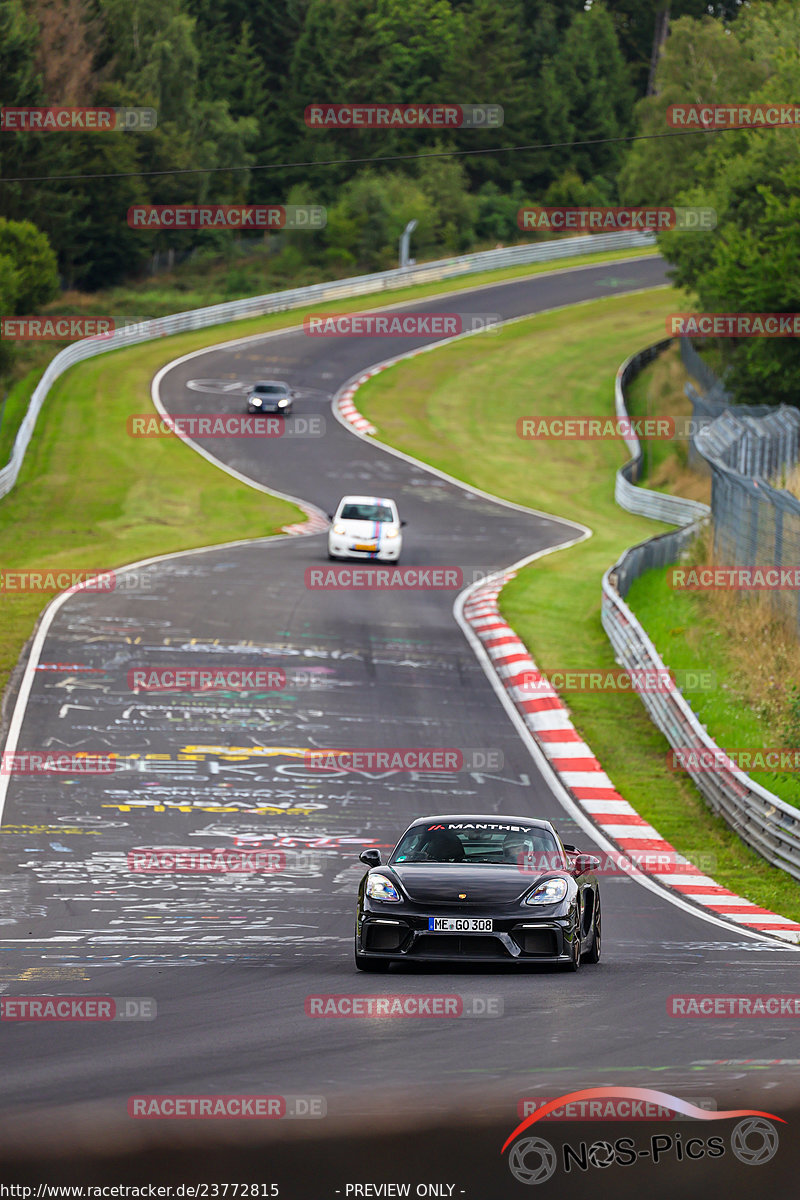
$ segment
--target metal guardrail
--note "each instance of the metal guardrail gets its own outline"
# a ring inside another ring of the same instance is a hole
[[[629,512],[661,521],[668,524],[685,525],[708,518],[710,511],[707,506],[699,502],[635,486],[641,475],[643,459],[639,438],[632,434],[623,438],[632,457],[617,473],[615,487],[615,498],[620,507]],[[617,418],[623,419],[628,417],[625,399],[625,390],[630,380],[671,343],[671,339],[665,339],[630,356],[617,371],[615,382],[615,407]]]
[[[294,309],[318,302],[322,303],[428,282],[439,281],[487,270],[567,259],[585,254],[620,249],[650,248],[656,245],[654,235],[645,233],[621,232],[555,240],[476,253],[423,264],[308,286],[225,303],[140,323],[115,332],[109,337],[85,339],[62,350],[52,359],[32,395],[28,409],[18,431],[9,461],[0,471],[0,499],[15,486],[41,408],[53,383],[73,365],[103,353],[161,337],[252,317]]]
[[[693,544],[701,529],[703,522],[694,522],[684,526],[680,529],[650,538],[629,548],[612,568],[614,584],[621,597],[626,598],[633,582],[648,570],[660,568],[681,561],[684,553]]]
[[[734,766],[695,769],[690,765],[684,767],[710,806],[744,842],[772,864],[800,881],[800,810],[777,797]],[[698,532],[702,520],[629,548],[602,578],[601,620],[618,662],[628,670],[667,670],[660,655],[624,599],[634,579],[650,568],[678,561]],[[652,720],[674,749],[717,755],[720,749],[703,727],[678,688],[669,691],[641,692],[640,696]],[[631,378],[667,344],[662,342],[630,357],[617,372],[616,397],[617,416],[625,416],[624,388]],[[658,509],[660,513],[671,512],[671,516],[659,515],[658,520],[677,520],[680,510],[677,504]],[[652,517],[645,501],[634,508],[623,502],[622,508]],[[654,496],[635,487],[626,479],[627,488],[634,492]],[[695,505],[704,511],[704,520],[710,511],[703,505]],[[623,499],[630,500],[630,492],[623,491]],[[641,462],[641,450],[632,462]],[[661,501],[678,500],[663,495]],[[617,500],[620,493],[618,472]]]
[[[744,841],[772,864],[800,880],[800,811],[752,780],[735,766],[693,769],[689,766],[685,768],[709,804]],[[616,578],[629,550],[603,577],[602,622],[620,664],[628,670],[640,669],[666,671],[663,660],[617,589]],[[720,754],[719,747],[702,726],[678,688],[668,691],[641,692],[640,696],[654,723],[676,750]]]

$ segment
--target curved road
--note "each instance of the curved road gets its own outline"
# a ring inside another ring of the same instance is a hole
[[[6,996],[47,993],[155,998],[159,1017],[148,1024],[3,1023],[3,1110],[102,1102],[122,1116],[132,1093],[272,1093],[325,1095],[329,1113],[369,1113],[377,1084],[389,1080],[398,1105],[442,1106],[456,1094],[476,1098],[493,1089],[509,1097],[510,1129],[518,1096],[614,1082],[655,1086],[684,1095],[755,1100],[756,1083],[782,1084],[779,1067],[759,1076],[708,1061],[781,1057],[788,1021],[679,1021],[666,1016],[666,998],[674,992],[793,991],[797,952],[690,914],[629,879],[604,878],[604,960],[574,976],[546,970],[394,970],[386,977],[357,976],[352,965],[353,900],[360,873],[355,843],[390,845],[411,817],[436,810],[536,814],[552,819],[566,840],[591,848],[592,841],[555,799],[452,616],[455,591],[320,591],[305,587],[305,568],[326,564],[322,534],[243,544],[176,556],[129,573],[114,594],[76,594],[58,608],[42,642],[27,706],[19,708],[19,750],[83,750],[120,755],[117,772],[56,781],[14,776],[2,817],[3,954],[0,983]],[[160,380],[160,400],[171,413],[239,411],[242,386],[259,377],[286,378],[299,390],[294,414],[325,418],[325,437],[207,440],[207,450],[253,480],[328,510],[345,491],[394,495],[408,523],[403,565],[457,565],[469,581],[577,535],[568,523],[493,502],[354,435],[330,415],[331,396],[365,367],[415,346],[412,340],[308,338],[300,330],[252,338],[177,361]],[[664,264],[651,258],[563,271],[413,304],[414,311],[502,314],[504,318],[663,283]],[[304,748],[358,745],[484,748],[503,754],[503,769],[434,776],[406,773],[319,775],[301,762]],[[485,1020],[327,1021],[305,1016],[306,996],[349,992],[481,995],[502,1006],[504,1016]],[[129,871],[125,857],[133,847],[284,847],[286,870],[263,876],[142,874]],[[132,668],[280,667],[288,685],[276,691],[161,694],[131,691]]]

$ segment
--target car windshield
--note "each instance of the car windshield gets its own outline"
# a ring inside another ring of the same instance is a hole
[[[389,523],[395,519],[391,509],[384,505],[365,503],[349,503],[344,505],[340,514],[340,520],[356,520],[383,523]]]
[[[276,394],[280,395],[285,394],[287,390],[284,385],[276,384],[259,384],[254,387],[254,392],[260,394],[271,395]]]
[[[459,863],[525,866],[533,864],[542,869],[561,869],[564,865],[561,850],[553,835],[546,828],[515,825],[511,823],[436,822],[430,825],[415,826],[406,832],[390,859],[390,863],[403,864],[426,863]]]

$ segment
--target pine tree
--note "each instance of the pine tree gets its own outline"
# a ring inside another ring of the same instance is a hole
[[[634,94],[629,77],[629,69],[621,52],[611,16],[603,4],[595,2],[590,11],[579,13],[573,18],[561,48],[554,60],[555,77],[567,105],[568,116],[577,141],[596,141],[600,144],[572,149],[570,164],[585,181],[597,176],[610,180],[616,176],[625,153],[625,143],[612,141],[631,132]]]

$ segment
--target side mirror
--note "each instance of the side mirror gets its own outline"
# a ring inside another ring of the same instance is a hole
[[[333,514],[329,513],[326,514],[330,522],[332,522],[334,519],[334,518]]]
[[[371,848],[362,851],[359,856],[360,861],[371,868],[381,865],[381,855],[379,850]]]
[[[407,521],[405,520],[401,520],[400,522],[400,526],[402,527],[407,525]]]
[[[595,870],[600,867],[600,859],[593,855],[584,853],[579,853],[575,859],[574,864],[574,870],[576,877]]]

